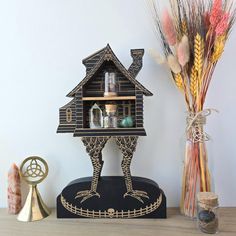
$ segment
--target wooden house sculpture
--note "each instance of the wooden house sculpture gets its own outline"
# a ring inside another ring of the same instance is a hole
[[[134,60],[127,70],[118,59],[109,45],[83,60],[86,70],[86,76],[67,96],[71,98],[71,101],[60,109],[60,122],[57,133],[73,133],[73,137],[81,137],[83,142],[90,157],[93,167],[93,177],[81,178],[70,183],[57,198],[57,214],[58,218],[78,218],[82,217],[99,218],[132,218],[137,217],[162,218],[166,218],[166,199],[163,192],[154,181],[139,177],[132,177],[130,167],[133,155],[136,148],[137,142],[139,136],[146,136],[143,119],[143,96],[152,96],[152,93],[137,81],[136,77],[143,66],[142,60],[144,53],[144,49],[131,49],[131,55]],[[101,173],[103,165],[102,155],[102,151],[109,138],[113,138],[121,151],[123,156],[121,167],[124,175],[124,179],[118,176],[108,177],[101,177]]]

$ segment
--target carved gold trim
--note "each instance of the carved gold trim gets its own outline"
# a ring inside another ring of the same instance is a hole
[[[78,208],[75,206],[66,201],[62,194],[60,198],[62,203],[63,207],[73,214],[84,217],[89,218],[133,218],[140,217],[146,215],[147,215],[158,209],[162,202],[162,192],[160,195],[154,203],[149,205],[144,208],[137,209],[125,211],[118,211],[112,208],[110,208],[105,211],[93,211],[86,209],[86,210],[82,208]]]

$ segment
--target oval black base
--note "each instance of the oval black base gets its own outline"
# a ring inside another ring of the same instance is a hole
[[[149,199],[142,197],[143,203],[130,196],[123,197],[127,190],[125,184],[123,176],[107,176],[105,177],[101,177],[99,181],[97,191],[100,195],[100,198],[96,196],[92,197],[81,203],[82,198],[75,199],[76,194],[80,191],[89,190],[90,188],[92,177],[81,178],[73,181],[66,186],[57,198],[57,217],[60,218],[166,218],[166,198],[164,193],[154,181],[146,178],[136,177],[132,177],[133,187],[134,190],[139,190],[147,192]]]

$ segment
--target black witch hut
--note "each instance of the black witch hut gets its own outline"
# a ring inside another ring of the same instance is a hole
[[[84,59],[83,62],[86,68],[86,76],[67,96],[73,99],[71,101],[60,109],[60,124],[57,131],[59,133],[73,133],[75,137],[78,136],[117,136],[132,135],[145,136],[146,134],[143,125],[143,95],[148,96],[152,96],[152,93],[136,80],[136,76],[137,76],[142,67],[142,58],[144,54],[144,49],[135,49],[131,50],[131,54],[133,61],[128,70],[123,66],[114,53],[108,44],[106,47],[99,51]],[[91,129],[89,125],[89,111],[94,103],[99,104],[100,107],[104,109],[106,103],[114,101],[117,106],[117,111],[118,125],[124,117],[131,116],[133,122],[133,126],[128,128],[120,127],[105,129]],[[116,74],[116,88],[117,86],[116,96],[104,96],[105,83],[104,78],[105,71],[108,71]]]
[[[132,177],[130,169],[131,162],[136,148],[138,137],[146,135],[143,119],[143,96],[152,96],[152,93],[137,81],[136,77],[142,67],[142,60],[144,53],[144,49],[135,49],[131,50],[131,54],[133,61],[128,70],[123,66],[114,53],[108,44],[106,47],[84,59],[83,62],[86,68],[86,76],[68,95],[72,100],[60,109],[60,122],[57,133],[72,133],[76,137],[81,137],[83,142],[90,157],[93,167],[93,176],[76,180],[70,183],[57,198],[57,216],[60,218],[78,218],[82,217],[97,218],[132,218],[136,217],[159,218],[166,218],[166,202],[165,195],[154,181],[138,177]],[[121,166],[124,176],[124,180],[121,176],[101,177],[101,173],[103,165],[102,155],[102,151],[107,142],[111,138],[115,139],[116,143],[121,151],[123,156]]]

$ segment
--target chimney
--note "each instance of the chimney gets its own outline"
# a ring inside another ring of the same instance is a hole
[[[144,53],[144,49],[131,49],[131,55],[133,59],[133,63],[130,66],[128,70],[133,77],[134,78],[135,78],[141,69],[143,64],[142,65],[142,60]]]

